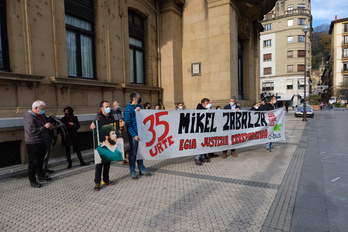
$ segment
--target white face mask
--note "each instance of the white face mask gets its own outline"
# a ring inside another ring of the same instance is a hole
[[[257,109],[260,107],[257,106],[253,108]]]
[[[234,106],[236,104],[234,102],[230,102],[230,106]]]
[[[272,103],[275,104],[277,101],[276,100]]]
[[[181,111],[183,107],[181,106],[178,107]]]
[[[212,106],[212,104],[207,104],[205,108],[210,109]]]

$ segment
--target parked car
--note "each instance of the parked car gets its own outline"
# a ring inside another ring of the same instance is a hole
[[[294,117],[303,117],[303,104],[302,104],[298,106],[297,107],[294,115],[296,116]],[[307,118],[308,117],[312,117],[313,119],[314,115],[314,112],[311,106],[310,105],[306,105]]]

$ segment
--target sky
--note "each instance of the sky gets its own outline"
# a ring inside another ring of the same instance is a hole
[[[348,0],[311,0],[311,12],[313,17],[312,26],[314,28],[322,24],[326,23],[330,25],[331,21],[335,20],[335,16],[336,14],[338,19],[344,18],[348,18]]]

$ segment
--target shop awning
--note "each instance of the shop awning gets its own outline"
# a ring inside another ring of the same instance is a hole
[[[295,94],[278,94],[278,96],[276,96],[278,102],[279,101],[291,101],[294,95]]]

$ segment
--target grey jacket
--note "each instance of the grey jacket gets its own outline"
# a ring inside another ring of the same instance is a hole
[[[51,138],[49,134],[49,130],[44,126],[45,124],[41,121],[39,117],[35,115],[35,113],[30,110],[29,111],[25,113],[23,119],[24,129],[25,143],[28,144],[35,144],[44,142],[48,142]],[[46,124],[46,117],[44,114],[43,117]]]

